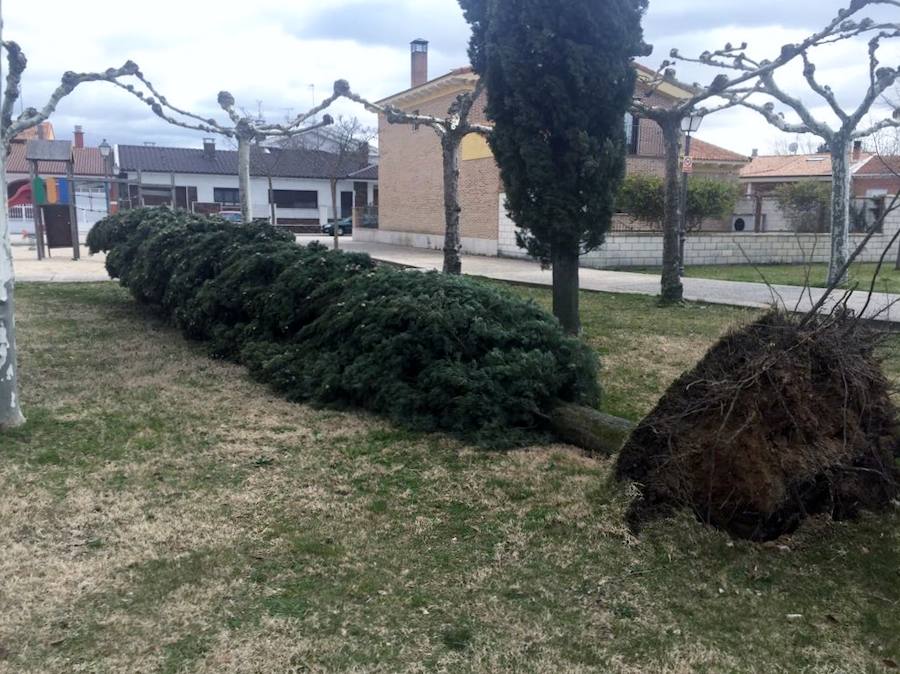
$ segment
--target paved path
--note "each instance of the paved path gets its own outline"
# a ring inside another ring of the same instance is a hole
[[[797,286],[774,285],[771,289],[763,283],[756,283],[684,278],[685,299],[733,306],[768,307],[776,302],[792,309],[809,310],[813,303],[803,289]],[[493,279],[544,286],[553,284],[550,270],[542,270],[538,263],[526,260],[465,255],[463,259],[463,270],[466,274]],[[583,290],[648,295],[659,295],[660,279],[658,275],[581,268],[580,283]],[[365,251],[377,259],[422,269],[440,269],[442,265],[442,252],[378,244],[346,241],[342,246],[348,250]],[[900,302],[900,294],[875,293],[865,315],[900,324],[900,305],[889,309],[892,304]],[[859,313],[866,303],[866,291],[854,293],[848,304]],[[811,295],[817,302],[823,293],[823,289],[811,289]],[[842,293],[836,293],[838,300]]]
[[[37,260],[36,250],[25,245],[13,245],[14,268],[17,282],[92,282],[109,280],[105,267],[105,255],[101,254],[90,256],[85,245],[81,249],[81,259],[77,261],[72,260],[72,249],[52,249],[51,256],[42,261]]]
[[[54,250],[52,258],[38,262],[34,251],[24,246],[13,246],[17,282],[83,282],[108,280],[102,255],[91,256],[83,249],[81,261],[72,261],[70,251]],[[773,304],[773,293],[765,284],[688,278],[684,282],[686,299],[720,304],[753,307],[767,307]],[[463,259],[463,269],[466,274],[499,280],[550,287],[552,280],[550,271],[541,269],[539,264],[526,260],[465,255]],[[647,295],[657,295],[659,291],[659,276],[582,268],[581,273],[581,287],[586,290]],[[354,241],[344,237],[340,243],[343,249],[370,253],[376,259],[421,269],[440,269],[442,265],[442,252]],[[887,310],[891,303],[900,302],[900,295],[875,293],[865,316],[900,324],[900,305]],[[811,307],[811,300],[799,287],[778,285],[772,288],[779,296],[774,299],[792,309],[799,305],[801,310]],[[866,302],[866,292],[858,292],[850,299],[850,306],[860,312]],[[331,239],[327,237],[297,237],[302,244],[317,240],[330,245]],[[812,288],[812,297],[817,301],[823,291]]]

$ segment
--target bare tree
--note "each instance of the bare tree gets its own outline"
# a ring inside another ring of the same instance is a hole
[[[460,147],[464,138],[473,132],[487,138],[491,132],[491,127],[470,122],[473,107],[485,89],[480,79],[472,91],[460,94],[451,105],[445,118],[409,113],[390,105],[384,106],[373,103],[348,90],[344,95],[348,98],[363,105],[370,111],[384,116],[390,124],[422,125],[431,128],[438,136],[442,149],[445,220],[445,234],[443,272],[451,274],[460,274],[462,266],[460,254],[461,250],[459,188],[459,169]]]
[[[772,81],[776,72],[797,58],[804,58],[815,47],[839,42],[875,32],[879,34],[874,46],[876,52],[882,37],[880,31],[896,31],[896,24],[879,24],[868,19],[857,20],[853,19],[863,8],[872,5],[900,6],[900,0],[852,0],[850,7],[842,10],[821,30],[794,44],[784,45],[776,58],[769,60],[755,60],[747,56],[747,43],[736,46],[729,43],[719,50],[705,52],[694,58],[684,56],[675,48],[670,55],[672,60],[704,64],[721,70],[708,86],[692,85],[692,94],[672,105],[652,103],[652,99],[662,85],[675,79],[674,62],[666,60],[647,84],[648,92],[634,101],[633,113],[653,120],[661,127],[666,151],[666,217],[664,223],[664,242],[661,299],[665,302],[679,301],[684,294],[678,268],[680,255],[679,226],[681,219],[681,179],[679,161],[682,146],[681,121],[692,114],[707,115],[733,106],[744,105],[765,113],[783,131],[800,134],[809,133],[805,125],[789,125],[768,106],[759,106],[749,99],[763,91],[764,84]],[[886,120],[866,132],[871,133],[892,123]],[[843,226],[849,221],[849,204],[844,209],[847,213]],[[849,200],[849,186],[844,194]],[[874,75],[876,80],[884,75]]]
[[[19,134],[44,122],[54,113],[61,100],[73,92],[79,85],[89,82],[103,81],[117,83],[119,78],[136,75],[138,66],[130,61],[121,67],[93,73],[66,72],[46,103],[40,110],[29,107],[14,119],[13,111],[20,94],[21,80],[27,66],[27,58],[17,43],[4,41],[0,32],[0,45],[6,53],[8,68],[0,111],[0,207],[0,430],[24,423],[17,386],[17,359],[14,308],[14,275],[8,217],[6,164],[12,140]],[[2,58],[0,58],[0,77],[2,77]],[[2,30],[2,16],[0,16],[0,31]]]
[[[165,96],[161,95],[138,68],[132,74],[144,85],[151,95],[149,96],[131,84],[125,84],[113,80],[114,84],[132,94],[149,106],[156,115],[168,123],[184,128],[219,135],[236,140],[238,147],[238,167],[242,217],[246,221],[252,220],[252,203],[250,173],[250,145],[270,139],[287,138],[304,134],[332,124],[333,118],[326,114],[322,119],[305,126],[306,122],[316,117],[342,95],[342,81],[336,82],[333,94],[311,109],[282,124],[266,123],[260,116],[236,111],[234,95],[226,91],[221,91],[216,99],[229,118],[231,127],[212,118],[207,119],[171,104]]]
[[[370,142],[376,135],[376,131],[360,122],[356,117],[348,118],[338,117],[337,121],[329,130],[329,158],[327,167],[331,197],[333,230],[333,246],[336,251],[339,247],[339,238],[337,189],[339,181],[347,176],[350,171],[361,163],[360,158],[364,155],[366,164],[368,162],[370,147]]]
[[[900,68],[881,67],[878,54],[884,40],[900,37],[900,22],[878,22],[870,18],[858,18],[862,10],[879,6],[900,7],[900,0],[852,0],[825,28],[801,43],[784,45],[778,58],[773,61],[756,60],[746,55],[747,44],[706,53],[693,60],[672,54],[677,58],[739,73],[732,83],[748,74],[755,84],[744,88],[729,86],[728,97],[732,102],[756,111],[778,130],[794,134],[811,134],[822,139],[829,149],[833,167],[831,225],[832,244],[828,282],[841,282],[836,276],[844,267],[849,255],[851,184],[851,149],[853,142],[886,128],[900,126],[896,110],[891,116],[861,128],[862,121],[871,113],[873,106],[900,75]],[[811,59],[811,52],[816,48],[860,37],[868,37],[868,88],[854,110],[844,110],[832,88],[818,80],[816,66]],[[815,116],[801,99],[783,89],[775,80],[776,68],[770,67],[776,63],[780,65],[799,57],[802,61],[804,78],[811,91],[824,101],[838,121],[836,126]],[[799,123],[788,122],[783,114],[776,111],[775,100],[789,108],[801,119]],[[750,96],[765,95],[769,100],[762,104]]]
[[[665,60],[655,74],[644,82],[645,89],[641,95],[636,94],[632,107],[632,114],[652,120],[660,127],[664,141],[665,157],[665,199],[663,225],[663,252],[660,302],[667,304],[681,301],[683,297],[683,285],[681,279],[681,224],[684,219],[682,195],[685,177],[680,164],[680,158],[684,148],[682,126],[682,121],[693,115],[706,116],[737,105],[738,101],[722,99],[722,94],[731,88],[753,79],[756,74],[746,73],[734,78],[719,74],[707,87],[696,84],[689,87],[681,85],[690,92],[688,96],[673,103],[654,102],[654,98],[664,84],[676,82],[676,72],[669,60]],[[677,58],[678,50],[672,50],[672,56]],[[711,100],[710,107],[703,106]]]

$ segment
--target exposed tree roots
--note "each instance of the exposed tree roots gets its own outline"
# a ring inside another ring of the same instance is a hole
[[[843,306],[832,315],[802,318],[776,311],[720,340],[694,369],[677,380],[634,432],[620,454],[616,469],[618,478],[634,480],[642,488],[628,515],[634,530],[649,520],[670,514],[675,508],[688,507],[703,521],[740,537],[758,541],[770,540],[794,531],[807,516],[826,513],[837,519],[853,518],[861,509],[878,510],[889,506],[900,492],[900,425],[890,397],[890,386],[874,353],[879,335],[858,323]]]

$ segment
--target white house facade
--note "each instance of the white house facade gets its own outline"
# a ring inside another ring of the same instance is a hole
[[[352,217],[356,209],[377,208],[378,197],[377,166],[370,164],[368,155],[340,157],[320,150],[253,147],[251,154],[251,201],[253,218],[274,219],[276,224],[300,231],[317,228],[334,217],[343,218]],[[240,199],[236,151],[216,149],[213,141],[205,140],[203,149],[124,145],[116,146],[116,159],[119,171],[118,208],[166,205],[201,213],[239,210]],[[332,204],[331,179],[336,179],[336,205]]]

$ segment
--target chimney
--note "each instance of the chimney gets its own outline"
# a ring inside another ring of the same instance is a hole
[[[76,125],[74,129],[74,148],[84,148],[84,133],[82,125]]]
[[[37,137],[42,140],[46,139],[46,127],[44,122],[37,124]]]
[[[216,153],[215,140],[212,138],[204,138],[203,143],[203,150],[205,158],[211,161],[215,160]]]
[[[365,167],[369,165],[369,161],[371,152],[371,148],[369,142],[365,141],[360,142],[358,149],[358,159],[362,166]]]
[[[863,144],[861,140],[855,140],[853,146],[852,159],[855,163],[861,159],[862,151]]]
[[[425,40],[420,38],[411,42],[411,87],[415,88],[424,84],[428,81],[428,49],[429,43]]]
[[[759,150],[756,148],[755,147],[752,151],[752,157],[758,157],[759,155]]]

